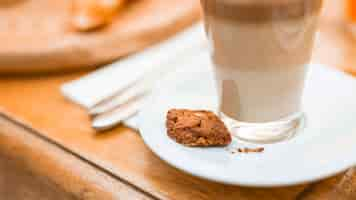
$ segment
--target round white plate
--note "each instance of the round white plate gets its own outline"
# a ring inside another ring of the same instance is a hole
[[[176,143],[166,135],[165,121],[166,113],[170,108],[182,108],[216,110],[216,97],[213,78],[207,55],[203,55],[194,62],[187,63],[177,71],[158,83],[140,115],[139,125],[142,136],[149,148],[162,159],[177,168],[196,176],[218,182],[236,185],[266,187],[292,185],[318,180],[335,174],[353,166],[356,162],[356,80],[350,76],[331,68],[313,64],[307,79],[307,85],[304,97],[304,110],[307,116],[307,121],[305,129],[290,140],[275,144],[257,145],[242,142],[235,140],[228,148],[189,148]],[[262,146],[266,148],[263,153],[255,153],[246,154],[238,153],[232,154],[229,149],[240,147],[255,147]]]

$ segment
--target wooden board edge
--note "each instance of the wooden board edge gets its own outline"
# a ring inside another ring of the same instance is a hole
[[[78,52],[64,51],[60,50],[57,52],[45,52],[41,54],[28,55],[16,54],[10,56],[8,55],[0,55],[0,74],[5,75],[18,75],[58,73],[58,72],[65,73],[82,70],[89,70],[97,68],[102,65],[108,64],[128,55],[144,50],[147,47],[151,46],[168,38],[180,31],[198,22],[202,18],[200,8],[194,8],[188,13],[172,22],[162,25],[161,30],[155,30],[147,34],[153,36],[149,38],[145,36],[145,40],[133,41],[126,45],[120,44],[122,50],[118,50],[117,55],[113,56],[109,55],[102,57],[98,60],[95,56],[92,58],[88,58],[79,56]],[[66,62],[64,63],[61,61],[65,58]],[[112,47],[113,48],[120,49],[121,48]]]
[[[26,172],[41,181],[49,187],[56,187],[61,191],[65,191],[68,195],[77,199],[158,199],[158,198],[116,178],[111,175],[104,172],[99,168],[88,163],[67,151],[55,145],[33,133],[25,127],[22,126],[0,113],[0,162],[12,162],[12,165],[16,166],[24,171],[18,174]],[[29,183],[28,187],[37,188]],[[0,199],[2,198],[0,193]]]

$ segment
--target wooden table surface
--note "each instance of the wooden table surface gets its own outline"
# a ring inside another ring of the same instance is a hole
[[[333,177],[318,182],[289,187],[269,188],[251,188],[225,185],[200,179],[184,173],[168,165],[153,154],[144,144],[138,133],[124,127],[119,127],[104,134],[97,134],[90,128],[88,116],[84,110],[63,98],[59,91],[59,86],[64,82],[77,78],[87,72],[68,74],[0,77],[0,199],[12,200],[23,199],[172,199],[182,200],[229,199],[250,200],[271,199],[284,200],[295,199],[299,200],[356,199],[356,171],[352,169]],[[346,30],[340,13],[341,5],[338,1],[330,0],[325,2],[325,11],[320,28],[321,32],[314,55],[314,61],[337,67],[356,74],[356,60],[352,55],[354,50],[352,37]]]

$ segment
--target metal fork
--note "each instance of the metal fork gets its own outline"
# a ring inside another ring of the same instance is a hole
[[[149,94],[156,81],[167,75],[167,74],[176,70],[182,63],[182,61],[193,59],[196,54],[203,51],[203,49],[206,48],[205,42],[201,41],[193,45],[189,48],[184,50],[184,52],[180,52],[175,56],[181,59],[179,61],[174,63],[170,63],[164,64],[162,66],[147,73],[138,81],[134,82],[125,89],[121,91],[117,94],[113,96],[102,101],[89,109],[89,113],[92,119],[92,126],[95,130],[100,131],[105,131],[113,128],[118,125],[122,122],[136,115],[144,104],[146,96]]]
[[[183,60],[189,59],[198,52],[203,50],[206,45],[205,35],[202,24],[198,23],[170,38],[163,42],[138,53],[116,62],[78,79],[64,84],[61,88],[62,94],[69,99],[87,109],[92,121],[92,127],[98,131],[103,131],[114,127],[123,121],[135,129],[134,117],[141,108],[145,98],[150,92],[155,82],[179,66],[179,62]]]

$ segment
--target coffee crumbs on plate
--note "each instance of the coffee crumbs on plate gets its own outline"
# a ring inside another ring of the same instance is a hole
[[[240,153],[262,153],[264,151],[264,147],[254,148],[248,148],[244,147],[246,148],[239,148],[236,150]]]

